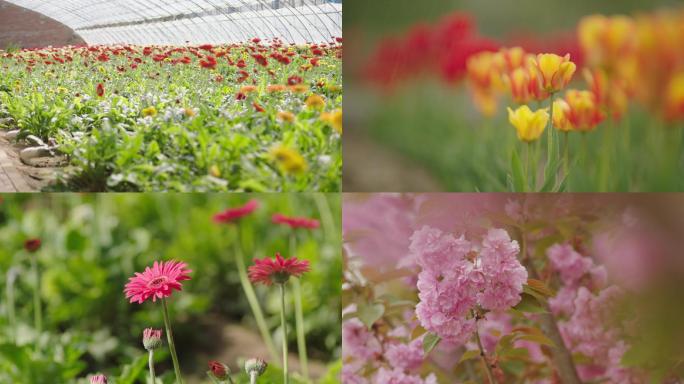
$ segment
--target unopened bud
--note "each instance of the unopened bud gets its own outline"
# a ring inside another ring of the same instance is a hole
[[[229,367],[219,362],[215,361],[209,361],[208,365],[210,370],[209,374],[215,378],[220,380],[224,380],[228,378],[230,371]]]
[[[159,348],[162,344],[161,335],[162,337],[162,330],[160,329],[146,328],[143,333],[143,345],[145,349],[149,351]]]
[[[92,376],[90,379],[90,384],[107,384],[107,379],[105,375],[101,374],[99,374]]]
[[[261,376],[265,371],[267,367],[267,363],[263,359],[257,358],[251,358],[245,362],[245,370],[250,377],[253,373],[257,376]]]

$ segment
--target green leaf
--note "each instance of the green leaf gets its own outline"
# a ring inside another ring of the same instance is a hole
[[[121,374],[116,382],[118,384],[134,384],[137,380],[145,367],[147,362],[147,355],[141,355],[132,362],[132,363],[125,366],[124,367]]]
[[[525,340],[535,342],[535,343],[548,346],[555,349],[556,345],[548,337],[542,334],[524,334],[517,337],[516,336],[516,340]]]
[[[513,185],[515,192],[525,192],[527,183],[526,177],[523,168],[522,163],[516,150],[514,150],[512,154],[511,164]]]
[[[427,355],[434,349],[441,340],[441,337],[432,333],[427,333],[424,338],[423,341],[423,346],[424,354]]]
[[[468,350],[464,352],[459,361],[459,364],[465,361],[470,360],[476,358],[480,356],[480,354],[479,350]]]
[[[375,322],[383,316],[385,309],[384,305],[377,303],[373,303],[371,304],[365,304],[359,305],[358,310],[357,308],[358,318],[370,329]]]
[[[528,279],[527,283],[528,287],[535,291],[536,292],[540,293],[546,297],[546,298],[555,296],[555,292],[552,291],[543,281],[535,279]]]
[[[521,312],[530,313],[545,313],[547,312],[544,307],[540,304],[539,300],[532,295],[525,292],[521,293],[521,300],[513,309]]]

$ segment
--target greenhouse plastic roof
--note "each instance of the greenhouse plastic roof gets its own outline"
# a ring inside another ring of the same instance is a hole
[[[342,35],[342,0],[105,0],[6,0],[9,2],[34,11],[56,20],[71,28],[89,44],[170,44],[174,45],[210,43],[214,44],[245,41],[257,37],[265,40],[277,37],[288,43],[323,42]]]

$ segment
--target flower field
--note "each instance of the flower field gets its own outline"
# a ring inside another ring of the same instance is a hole
[[[406,383],[425,384],[448,383],[615,384],[678,383],[684,374],[681,321],[684,317],[678,293],[682,288],[684,264],[680,255],[683,197],[672,194],[655,199],[649,195],[603,194],[345,194],[343,216],[345,267],[343,291],[343,383]]]
[[[46,188],[53,190],[94,191],[339,191],[341,182],[342,86],[342,38],[327,43],[306,45],[290,45],[277,41],[263,42],[257,39],[241,44],[190,47],[154,46],[92,46],[0,51],[0,125],[9,140],[31,148],[21,153],[22,161],[32,163],[35,157],[58,157],[65,167],[56,171],[57,181]]]
[[[559,6],[551,4],[546,8],[523,6],[507,10],[512,16],[493,26],[496,12],[491,7],[471,5],[458,10],[434,5],[447,15],[431,20],[399,18],[404,23],[389,32],[379,32],[373,44],[349,38],[354,59],[349,91],[360,96],[353,108],[367,111],[349,126],[428,169],[447,191],[507,191],[516,192],[599,191],[684,191],[684,56],[679,48],[684,39],[684,9],[631,4],[624,11],[617,5],[610,7],[612,13],[598,13],[596,2],[579,2],[569,10],[573,16],[564,18]],[[362,27],[369,26],[360,22],[356,36],[364,36]],[[539,16],[544,22],[525,23]]]
[[[35,195],[3,195],[0,204],[0,236],[6,245],[0,253],[0,280],[3,298],[0,302],[0,382],[32,384],[153,384],[248,383],[337,384],[341,367],[340,288],[342,261],[340,254],[340,196],[321,194],[56,194]]]

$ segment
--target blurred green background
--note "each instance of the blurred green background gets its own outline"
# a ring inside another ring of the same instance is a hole
[[[251,265],[254,257],[272,257],[277,251],[288,256],[290,228],[270,223],[272,213],[317,218],[322,226],[313,231],[297,230],[297,257],[310,260],[313,269],[302,278],[303,304],[311,371],[322,383],[335,383],[340,351],[340,285],[341,279],[340,194],[45,194],[41,195],[2,195],[0,206],[0,286],[2,290],[0,305],[0,383],[85,383],[86,374],[100,372],[119,379],[115,383],[144,383],[147,370],[145,352],[140,342],[144,327],[163,328],[162,314],[159,303],[129,304],[122,290],[129,277],[157,260],[181,260],[188,263],[192,279],[183,283],[183,292],[174,292],[169,303],[179,358],[188,383],[208,382],[205,374],[208,360],[217,359],[240,371],[238,363],[247,353],[257,353],[268,359],[241,287],[231,252],[234,244],[227,226],[213,223],[212,215],[227,208],[243,204],[253,198],[260,202],[259,210],[239,222],[246,264]],[[42,239],[43,245],[37,254],[43,317],[43,332],[37,332],[34,325],[33,294],[35,284],[31,272],[30,254],[23,250],[23,241],[35,237]],[[278,290],[258,286],[257,293],[271,331],[278,344],[280,332]],[[156,352],[158,373],[167,372],[163,383],[172,382],[170,358],[165,347]],[[16,342],[12,341],[8,320],[9,289],[13,289],[17,323]],[[274,365],[271,373],[263,382],[280,382]],[[295,331],[290,331],[290,352],[296,353]],[[290,327],[294,330],[294,315],[291,305],[288,311]]]
[[[472,16],[479,34],[503,42],[527,37],[542,41],[554,36],[574,35],[574,30],[582,16],[598,13],[631,15],[637,13],[679,7],[684,3],[680,0],[578,0],[574,1],[552,0],[432,0],[426,1],[396,0],[347,0],[344,9],[345,47],[344,71],[345,83],[344,191],[402,191],[483,191],[490,192],[507,190],[506,180],[510,169],[510,149],[518,143],[515,131],[508,122],[506,113],[507,99],[501,100],[496,116],[490,118],[484,117],[476,109],[464,81],[451,84],[430,73],[399,81],[388,89],[368,81],[363,74],[379,42],[385,39],[404,36],[416,24],[434,25],[443,17],[456,12],[464,12]],[[601,131],[583,138],[572,134],[570,148],[581,148],[586,140],[591,151],[582,155],[585,165],[581,172],[570,173],[567,191],[674,191],[684,189],[681,154],[670,151],[669,145],[681,139],[672,133],[677,130],[663,130],[652,113],[637,105],[631,105],[629,116],[619,128],[628,131],[634,145],[613,156],[601,171],[597,165],[602,139]],[[607,168],[613,176],[608,184],[597,189],[597,183]],[[577,73],[572,87],[583,88],[581,73]],[[610,123],[604,122],[598,131]]]

